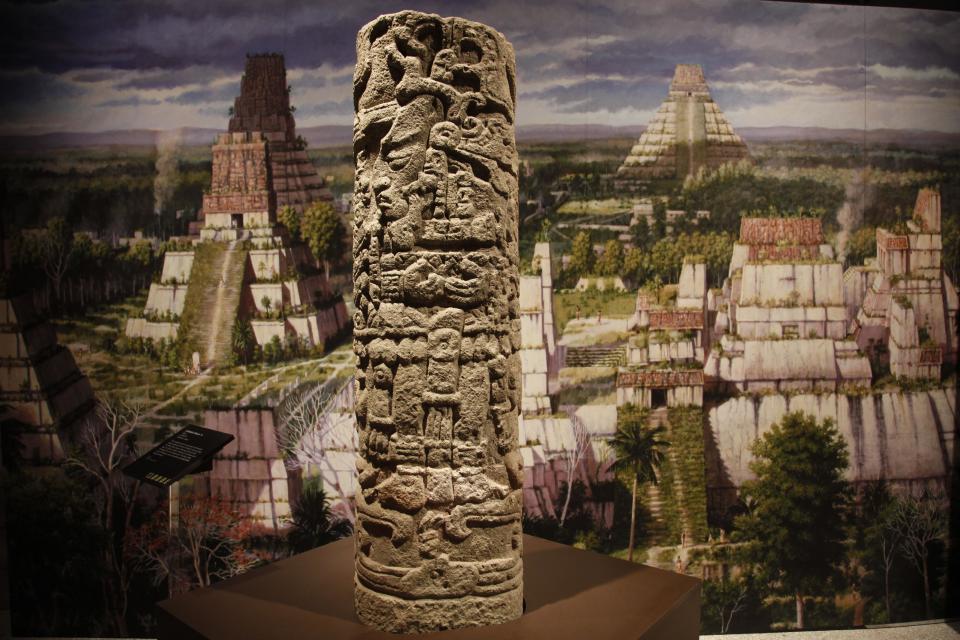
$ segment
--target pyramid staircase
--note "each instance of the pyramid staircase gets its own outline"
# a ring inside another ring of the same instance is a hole
[[[231,354],[233,325],[238,315],[247,259],[247,251],[237,243],[206,242],[197,246],[184,306],[184,313],[181,319],[180,333],[184,338],[184,354],[188,362],[194,351],[199,353],[202,367],[221,366],[227,363]]]
[[[683,179],[688,175],[695,175],[701,168],[714,169],[726,163],[749,159],[749,150],[711,96],[701,66],[693,64],[679,64],[676,68],[667,96],[617,171],[618,178],[626,180],[647,180],[659,178]]]
[[[600,346],[566,347],[565,367],[617,367],[626,364],[626,348],[622,346]]]
[[[650,512],[651,520],[647,529],[647,536],[648,540],[659,543],[677,544],[679,540],[668,540],[670,532],[668,524],[664,518],[664,500],[659,486],[648,484],[646,495],[646,503]],[[680,472],[680,461],[677,456],[677,448],[671,445],[667,450],[667,459],[673,471],[672,478],[672,490],[684,539],[690,544],[695,540],[695,534],[687,508],[683,484]],[[671,441],[671,427],[666,406],[652,410],[649,419],[649,425],[652,429],[662,425],[667,431],[666,440]]]

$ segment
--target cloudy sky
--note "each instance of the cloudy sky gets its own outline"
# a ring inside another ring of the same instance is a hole
[[[379,14],[407,7],[479,20],[500,29],[514,45],[518,56],[518,124],[593,123],[632,125],[645,123],[665,96],[675,63],[702,63],[716,100],[735,126],[897,127],[960,132],[960,13],[733,0],[635,0],[504,0],[371,2],[367,0],[286,0],[253,2],[181,0],[58,0],[0,5],[0,74],[5,90],[0,102],[0,134],[192,126],[222,128],[238,86],[246,52],[279,51],[285,53],[299,125],[352,124],[351,84],[355,35],[360,26]]]

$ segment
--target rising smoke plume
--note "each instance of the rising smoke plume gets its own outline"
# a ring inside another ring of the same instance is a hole
[[[841,229],[837,236],[837,259],[842,262],[846,259],[847,247],[850,236],[863,222],[864,211],[873,204],[875,196],[875,188],[871,182],[869,169],[860,169],[854,171],[845,188],[845,200],[843,204],[838,210],[836,216]]]
[[[181,144],[181,130],[161,132],[157,141],[156,177],[154,183],[154,213],[160,215],[173,196],[179,182],[178,163],[178,151]]]

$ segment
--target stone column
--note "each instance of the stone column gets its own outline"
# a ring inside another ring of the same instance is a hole
[[[519,353],[517,152],[514,139],[515,65],[513,49],[503,36],[487,26],[459,19],[407,11],[378,18],[359,31],[354,82],[356,171],[353,232],[355,317],[354,349],[358,358],[356,411],[359,434],[355,606],[362,622],[390,632],[421,632],[506,622],[522,615],[522,462],[518,451]]]

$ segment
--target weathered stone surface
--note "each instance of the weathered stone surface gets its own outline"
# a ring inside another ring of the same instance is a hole
[[[851,327],[860,348],[883,361],[889,361],[891,372],[898,377],[923,378],[938,378],[944,368],[957,362],[958,339],[954,321],[960,304],[956,287],[942,267],[942,239],[940,231],[941,205],[940,195],[936,190],[922,189],[918,193],[913,220],[908,222],[908,234],[893,234],[881,228],[877,228],[877,257],[870,277],[860,277],[855,269],[848,270],[845,280],[855,283],[849,287],[861,301]],[[921,328],[927,338],[921,346],[920,334]]]
[[[862,396],[848,396],[830,393],[785,395],[773,394],[757,397],[732,398],[709,410],[709,422],[714,446],[708,447],[714,454],[708,464],[708,490],[714,492],[726,487],[738,487],[754,477],[748,466],[753,459],[750,447],[755,440],[761,437],[788,412],[803,411],[821,421],[828,418],[834,421],[847,444],[850,457],[846,478],[856,483],[883,479],[895,485],[915,490],[927,485],[937,485],[942,488],[952,469],[956,431],[954,413],[957,392],[951,388],[928,391],[905,393],[898,391]]]
[[[0,370],[0,417],[13,419],[30,426],[20,437],[24,450],[25,461],[32,464],[61,463],[65,457],[60,437],[88,416],[94,404],[94,394],[88,379],[81,373],[70,350],[59,344],[55,330],[35,309],[30,294],[22,294],[18,296],[0,298],[0,360],[4,365]]]
[[[499,623],[519,617],[522,611],[521,516],[523,463],[518,446],[520,316],[517,199],[517,157],[514,134],[515,68],[513,49],[499,33],[479,23],[412,12],[383,16],[365,26],[358,35],[354,95],[357,112],[354,130],[356,168],[354,234],[355,351],[358,357],[357,412],[359,439],[357,510],[356,611],[364,623],[392,632],[418,632]]]

